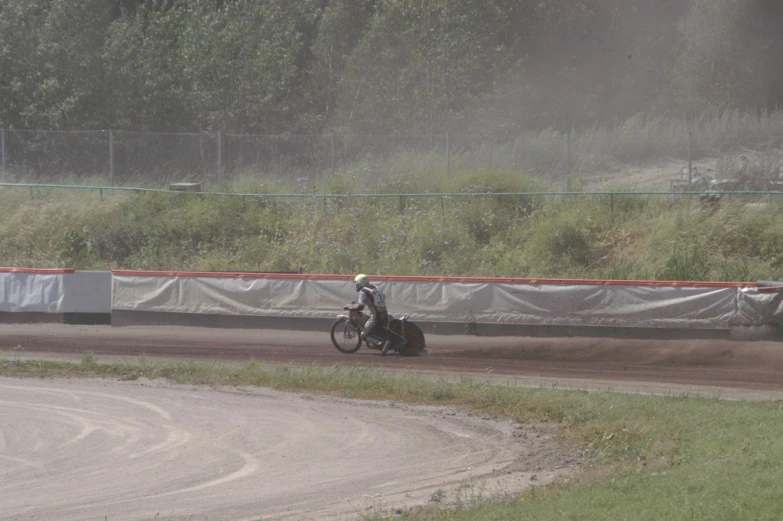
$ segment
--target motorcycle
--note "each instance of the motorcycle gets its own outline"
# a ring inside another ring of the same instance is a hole
[[[335,348],[343,353],[350,354],[357,352],[364,341],[368,348],[375,349],[380,351],[386,339],[392,340],[389,350],[395,351],[402,356],[416,356],[426,352],[425,339],[423,332],[417,325],[410,321],[410,314],[403,314],[396,317],[389,315],[388,326],[377,326],[375,334],[365,338],[364,329],[369,315],[350,306],[344,306],[343,311],[332,325],[330,334],[332,342]]]

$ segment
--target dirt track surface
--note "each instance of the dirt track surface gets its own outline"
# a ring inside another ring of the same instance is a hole
[[[372,514],[388,514],[426,504],[434,497],[448,501],[463,493],[462,501],[525,488],[532,483],[544,484],[574,468],[574,460],[564,456],[551,440],[555,428],[544,426],[522,426],[460,414],[441,408],[329,399],[263,390],[217,390],[201,387],[172,386],[159,382],[133,382],[66,380],[37,381],[0,378],[0,502],[4,521],[163,520],[357,519]]]
[[[215,389],[169,385],[163,382],[125,382],[94,380],[31,380],[0,378],[0,503],[5,521],[68,521],[98,519],[110,521],[210,519],[229,521],[272,519],[359,519],[367,515],[400,512],[442,498],[445,502],[517,490],[569,475],[579,463],[553,443],[552,426],[526,426],[468,416],[441,408],[353,401],[280,393],[262,389]],[[77,358],[90,350],[101,360],[150,358],[219,360],[228,363],[255,360],[306,365],[363,364],[388,370],[410,370],[445,378],[467,375],[534,385],[670,394],[685,393],[736,399],[783,399],[783,344],[765,342],[617,340],[448,337],[428,337],[429,355],[411,358],[385,357],[364,348],[354,355],[342,355],[330,345],[328,334],[165,327],[123,328],[51,325],[0,325],[0,358]]]
[[[704,340],[663,341],[580,338],[548,339],[508,337],[492,338],[465,336],[427,336],[428,356],[408,358],[395,356],[380,357],[378,352],[363,348],[353,355],[342,354],[331,347],[328,332],[319,333],[266,330],[240,330],[175,327],[141,327],[43,325],[0,325],[0,357],[77,356],[90,351],[104,359],[115,357],[136,358],[143,356],[211,360],[229,362],[254,360],[307,365],[362,364],[387,370],[407,370],[451,376],[464,374],[505,380],[514,379],[522,384],[663,393],[687,393],[751,399],[783,399],[783,343]]]

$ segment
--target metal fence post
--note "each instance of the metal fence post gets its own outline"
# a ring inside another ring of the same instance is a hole
[[[450,147],[450,136],[447,132],[445,136],[446,169],[447,179],[450,179],[451,175]]]
[[[217,155],[218,185],[222,184],[222,132],[219,130],[217,134]]]
[[[109,155],[110,177],[110,185],[114,188],[114,178],[115,174],[114,167],[114,137],[113,130],[109,129]]]
[[[0,141],[1,155],[2,177],[2,182],[5,183],[6,181],[6,126],[4,121],[0,126]]]
[[[611,222],[614,223],[614,193],[610,193],[610,200]]]
[[[688,175],[689,187],[692,183],[692,131],[688,130]]]
[[[571,162],[571,130],[569,129],[566,136],[566,151],[567,155],[566,160],[567,160],[566,169],[566,189],[570,191],[570,184]]]
[[[335,156],[335,137],[334,133],[330,133],[330,160],[332,176],[336,173]]]

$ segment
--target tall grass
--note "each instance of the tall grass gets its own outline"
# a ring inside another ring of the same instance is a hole
[[[565,134],[554,131],[522,135],[509,142],[470,142],[454,137],[451,162],[448,166],[440,152],[397,150],[394,154],[344,165],[335,172],[296,170],[293,180],[282,169],[269,175],[249,172],[219,187],[217,191],[249,194],[298,194],[299,198],[235,197],[200,194],[121,193],[9,188],[0,189],[0,264],[45,267],[69,265],[82,269],[120,268],[265,271],[354,272],[401,274],[682,279],[704,280],[775,279],[783,277],[783,228],[781,200],[727,196],[709,205],[689,196],[602,195],[502,196],[491,194],[547,191],[554,172],[562,171]],[[747,176],[754,179],[767,174],[782,158],[774,147],[783,132],[783,112],[757,114],[726,112],[706,115],[689,122],[640,115],[614,127],[594,128],[577,134],[572,141],[573,163],[593,172],[618,160],[627,163],[684,153],[688,129],[694,131],[697,153],[718,153],[740,144],[771,147],[766,156],[750,159]],[[318,198],[322,194],[345,195],[375,193],[376,198]],[[732,167],[727,160],[718,163],[718,175],[730,177]],[[432,194],[428,197],[399,196],[399,194]],[[465,197],[433,195],[452,192]]]
[[[465,196],[408,197],[395,195],[398,181],[377,188],[387,196],[359,198],[315,198],[231,197],[215,195],[154,193],[105,196],[102,201],[97,194],[40,191],[31,197],[25,192],[4,190],[0,200],[0,242],[0,264],[39,267],[73,266],[79,269],[171,269],[219,271],[303,271],[310,273],[348,273],[356,271],[404,275],[610,278],[676,280],[739,280],[778,279],[783,277],[783,200],[726,196],[718,202],[704,203],[694,196],[604,195],[515,196],[492,194],[528,191],[536,183],[509,172],[484,172],[452,179],[447,188]]]

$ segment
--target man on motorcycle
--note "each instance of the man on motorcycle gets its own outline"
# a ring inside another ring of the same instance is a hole
[[[378,326],[388,326],[388,312],[386,306],[385,297],[381,290],[371,283],[367,275],[360,274],[355,277],[356,290],[359,294],[358,304],[354,308],[360,311],[367,306],[370,317],[365,326],[365,340],[367,340]],[[391,345],[391,339],[386,339],[381,350],[381,355],[385,357]]]

